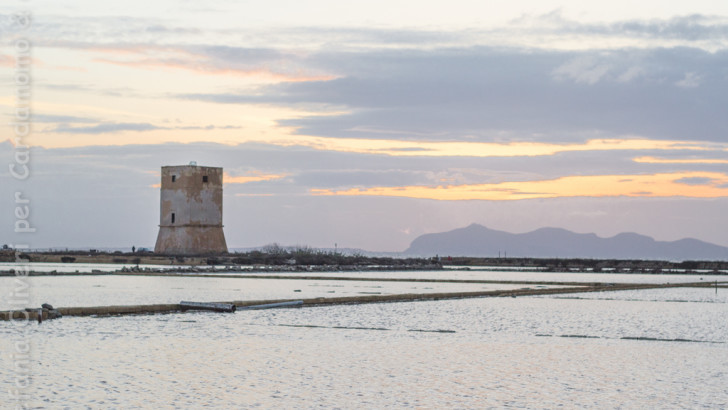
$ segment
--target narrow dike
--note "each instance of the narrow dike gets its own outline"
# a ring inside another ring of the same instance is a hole
[[[468,292],[453,292],[418,294],[373,295],[325,298],[294,299],[212,302],[213,303],[232,304],[240,308],[258,305],[273,304],[300,300],[303,303],[298,306],[307,307],[353,304],[386,303],[425,301],[493,297],[514,297],[577,293],[650,289],[682,287],[710,287],[715,285],[701,282],[695,283],[669,284],[591,284],[585,287],[583,283],[571,283],[570,287],[560,288],[532,289],[499,290]],[[104,306],[96,307],[61,307],[56,309],[65,317],[74,316],[109,316],[172,313],[182,313],[186,311],[180,304],[155,304],[151,305]],[[25,309],[27,310],[0,311],[0,320],[37,320],[41,309]],[[529,285],[543,285],[539,282],[530,282]],[[41,316],[42,321],[47,319]]]

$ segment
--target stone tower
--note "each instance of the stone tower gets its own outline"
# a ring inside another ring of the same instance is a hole
[[[161,172],[160,227],[154,253],[181,255],[216,254],[228,252],[223,230],[222,220],[223,190],[222,181],[223,175],[222,168],[197,166],[194,161],[190,165],[180,166],[163,166]]]

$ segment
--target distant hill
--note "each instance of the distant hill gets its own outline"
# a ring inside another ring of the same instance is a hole
[[[441,233],[425,234],[415,239],[404,253],[415,256],[430,256],[434,255],[494,257],[498,255],[512,257],[538,257],[620,259],[650,259],[679,261],[686,260],[728,260],[728,248],[694,239],[684,239],[670,242],[656,241],[650,237],[633,233],[622,233],[610,238],[601,238],[594,234],[580,234],[557,228],[544,228],[521,234],[516,234],[490,229],[478,224],[473,224],[467,227]]]

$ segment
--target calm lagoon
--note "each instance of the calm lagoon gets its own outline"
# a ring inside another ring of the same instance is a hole
[[[32,406],[40,408],[263,408],[482,407],[723,408],[728,406],[728,289],[670,288],[666,289],[512,298],[498,298],[334,306],[239,312],[232,314],[198,313],[109,317],[69,317],[42,323],[5,324],[0,330],[0,348],[4,352],[0,376],[0,401],[13,406],[14,400],[8,395],[17,374],[12,353],[18,341],[30,340],[31,387],[26,390]],[[245,293],[275,297],[304,297],[305,282],[340,292],[358,292],[357,285],[378,286],[381,292],[400,292],[399,286],[429,286],[425,283],[310,281],[259,279],[129,277],[32,277],[32,291],[52,304],[133,301],[165,302],[151,299],[170,294],[175,298],[227,300]],[[47,300],[55,294],[63,296],[64,303]],[[619,280],[601,275],[606,283]]]

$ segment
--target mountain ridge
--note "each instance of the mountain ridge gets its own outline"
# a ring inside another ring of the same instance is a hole
[[[728,260],[728,248],[692,238],[686,238],[674,241],[658,241],[651,237],[633,232],[623,232],[611,237],[603,238],[593,233],[576,233],[562,228],[546,227],[519,234],[491,229],[481,225],[474,223],[465,227],[445,232],[425,234],[415,238],[403,253],[407,255],[429,256],[434,255],[489,257],[502,255],[511,257],[631,259],[688,260]]]

